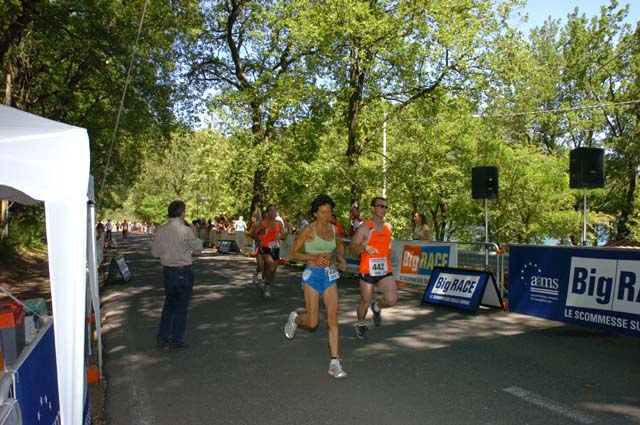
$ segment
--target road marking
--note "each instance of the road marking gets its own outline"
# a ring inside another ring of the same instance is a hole
[[[539,395],[518,387],[509,387],[502,390],[521,399],[529,403],[559,414],[574,420],[583,424],[593,424],[597,422],[597,419],[580,411],[572,409],[554,401],[543,397]]]

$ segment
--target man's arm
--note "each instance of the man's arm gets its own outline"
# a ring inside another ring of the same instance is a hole
[[[365,243],[368,232],[367,226],[360,226],[356,231],[351,241],[349,246],[349,250],[354,254],[359,255],[365,251],[367,247]]]

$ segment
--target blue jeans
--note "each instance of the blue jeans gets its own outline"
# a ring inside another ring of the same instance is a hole
[[[168,343],[175,346],[183,345],[186,331],[186,326],[187,314],[193,287],[194,279],[194,275],[191,267],[176,269],[164,267],[163,272],[164,276],[165,298],[164,306],[162,312],[159,329],[157,336],[157,342],[161,344]]]

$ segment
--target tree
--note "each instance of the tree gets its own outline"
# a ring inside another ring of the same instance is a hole
[[[314,52],[313,41],[302,36],[300,30],[304,25],[297,16],[302,8],[309,6],[307,2],[230,0],[226,1],[209,1],[203,3],[206,30],[199,32],[191,43],[184,46],[186,68],[185,78],[191,94],[197,96],[211,92],[211,107],[216,109],[239,125],[250,129],[251,139],[248,148],[256,161],[253,170],[253,197],[251,201],[251,211],[263,207],[268,200],[265,184],[271,165],[268,161],[271,149],[277,144],[277,127],[294,118],[300,107],[313,99],[314,86],[304,71],[304,58]]]
[[[0,59],[5,83],[3,93],[6,103],[48,118],[87,128],[91,140],[92,172],[98,185],[108,173],[107,186],[99,202],[101,206],[109,206],[126,197],[126,192],[140,171],[137,159],[141,157],[168,133],[174,123],[171,100],[172,88],[171,74],[176,60],[172,43],[191,23],[189,16],[197,16],[197,1],[187,0],[157,4],[146,13],[139,44],[135,43],[144,1],[133,2],[70,0],[51,2],[29,1],[3,3],[1,27],[3,31],[0,40]],[[131,80],[124,103],[119,132],[112,150],[113,131],[130,61],[134,57]],[[107,170],[107,160],[110,156],[111,160]]]
[[[351,199],[356,202],[364,187],[364,179],[358,177],[360,161],[370,142],[379,137],[384,119],[394,119],[409,105],[421,99],[437,97],[437,90],[454,91],[475,83],[473,76],[482,73],[482,56],[492,49],[492,44],[500,30],[500,22],[508,13],[513,2],[502,2],[499,15],[489,1],[456,1],[444,4],[435,2],[334,1],[326,4],[323,16],[327,17],[322,32],[329,39],[323,44],[332,46],[331,51],[324,51],[327,72],[323,74],[332,76],[331,86],[335,92],[338,106],[343,112],[347,136],[347,160],[356,177],[351,187]]]

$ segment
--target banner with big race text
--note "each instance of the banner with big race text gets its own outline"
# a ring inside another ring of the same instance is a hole
[[[398,282],[427,286],[429,282],[432,272],[435,267],[457,267],[458,263],[457,252],[457,248],[455,243],[437,243],[425,241],[408,241],[392,240],[392,248],[394,255],[391,259],[392,270],[394,279]],[[347,271],[354,273],[358,273],[359,268],[360,256],[352,254],[348,248],[350,243],[350,239],[343,239],[347,250]]]
[[[514,312],[589,327],[640,337],[640,251],[609,248],[580,248],[512,245],[509,249],[509,309]]]

